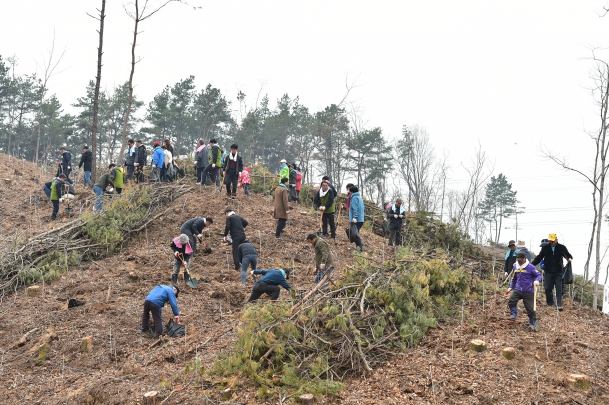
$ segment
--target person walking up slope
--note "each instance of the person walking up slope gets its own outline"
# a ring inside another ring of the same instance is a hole
[[[283,231],[286,225],[289,212],[288,197],[288,178],[285,177],[281,178],[281,182],[274,192],[274,218],[278,220],[275,237],[277,238],[281,238],[281,234]]]
[[[356,186],[352,186],[350,189],[351,194],[349,212],[349,219],[350,223],[354,223],[357,227],[358,231],[360,230],[364,223],[365,217],[365,209],[363,200],[360,195],[359,190]],[[355,240],[356,248],[363,252],[363,248],[360,235]]]
[[[534,259],[531,264],[535,266],[544,260],[544,287],[546,295],[546,301],[548,306],[554,306],[553,289],[556,288],[556,304],[559,311],[563,311],[562,302],[562,287],[563,265],[563,258],[570,262],[573,258],[566,247],[558,242],[556,234],[549,234],[548,238],[549,244],[542,247],[540,252]]]

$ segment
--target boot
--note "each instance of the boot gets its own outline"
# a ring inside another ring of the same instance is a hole
[[[172,274],[172,284],[177,286],[178,284],[178,274]]]
[[[510,314],[511,312],[510,319],[515,320],[517,319],[518,310],[517,307],[512,307],[514,308],[510,308]]]
[[[535,329],[533,316],[531,315],[529,315],[529,326],[531,329]]]
[[[186,283],[190,280],[190,276],[185,270],[184,275],[184,282]]]

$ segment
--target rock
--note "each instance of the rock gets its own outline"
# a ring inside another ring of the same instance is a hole
[[[469,348],[470,346],[470,350],[472,350],[476,352],[482,352],[486,350],[487,346],[485,342],[484,341],[477,339],[473,339],[475,340],[470,341]]]
[[[81,351],[84,352],[89,352],[93,347],[92,336],[88,336],[84,338],[82,338],[81,345]]]
[[[565,382],[573,388],[585,390],[590,389],[590,383],[589,378],[587,375],[583,374],[570,374],[566,377]]]
[[[508,360],[513,360],[515,356],[516,351],[517,350],[511,347],[506,347],[501,351],[501,355]]]
[[[37,285],[33,285],[26,288],[26,296],[31,297],[36,297],[40,296],[41,292],[41,287]]]

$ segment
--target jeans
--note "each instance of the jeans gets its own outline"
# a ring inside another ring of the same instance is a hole
[[[91,182],[91,172],[89,171],[84,171],[84,185],[86,186],[90,184]]]
[[[275,301],[279,298],[280,292],[280,287],[277,285],[271,285],[264,282],[259,281],[254,284],[250,298],[248,299],[248,303],[257,300],[261,295],[265,293],[271,296],[271,300]]]
[[[278,221],[276,231],[276,237],[280,237],[287,223],[287,219],[283,218],[279,218]]]
[[[360,247],[360,250],[363,251],[363,248],[360,235],[358,236],[355,241],[356,247]],[[365,222],[356,222],[356,225],[358,229],[358,231],[360,231],[364,223]]]
[[[49,199],[50,199],[51,192],[50,188],[45,185],[47,184],[43,185],[43,190]]]
[[[103,194],[104,192],[100,186],[94,185],[93,190],[97,197],[94,209],[96,210],[100,210],[102,209],[103,201]]]
[[[550,273],[546,272],[544,275],[544,287],[546,295],[546,303],[551,306],[554,305],[553,292],[553,288],[556,287],[556,305],[561,308],[562,304],[562,290],[563,286],[562,281],[562,273]]]
[[[251,184],[247,183],[244,183],[243,186],[244,191],[246,196],[249,196],[250,194],[249,189],[249,185]]]
[[[336,226],[334,217],[334,213],[324,213],[322,216],[322,227],[323,235],[326,236],[328,235],[328,222],[330,226],[331,236],[334,239],[336,236]]]
[[[132,180],[134,177],[134,169],[135,169],[134,165],[127,165],[127,181]],[[85,184],[87,184],[86,181],[86,173],[85,176]]]
[[[216,169],[212,168],[212,164],[208,164],[203,171],[202,175],[203,179],[206,179],[207,174],[211,172],[212,181],[213,180],[215,175],[215,178],[216,186],[219,186],[220,184],[218,173],[218,168],[216,165]]]
[[[329,267],[331,268],[325,269],[323,270],[319,269],[317,274],[315,278],[315,283],[317,284],[326,274],[330,275],[333,271],[333,267]]]
[[[244,256],[243,255],[242,261],[241,278],[241,282],[245,285],[246,281],[247,270],[251,262],[252,270],[257,270],[258,256],[254,254],[249,254]]]
[[[59,210],[59,200],[52,200],[53,206],[52,216],[51,217],[52,219],[56,219],[57,214]]]
[[[142,319],[142,325],[141,330],[144,332],[148,332],[149,328],[149,323],[150,313],[152,313],[152,317],[154,321],[155,334],[157,338],[162,335],[163,331],[162,315],[161,308],[151,302],[146,300],[144,304]]]

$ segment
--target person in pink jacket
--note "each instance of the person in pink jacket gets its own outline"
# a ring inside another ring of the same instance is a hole
[[[302,174],[300,168],[297,167],[296,169],[298,172],[296,178],[296,188],[295,186],[297,198],[299,201],[299,195],[301,187],[302,178]]]
[[[246,196],[250,196],[249,190],[249,186],[251,182],[250,171],[252,170],[248,167],[246,167],[239,175],[238,182],[240,183],[244,190]]]

